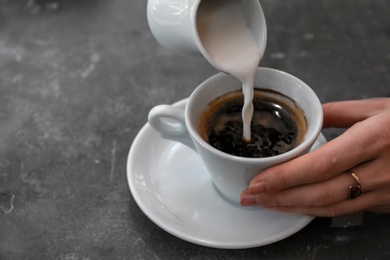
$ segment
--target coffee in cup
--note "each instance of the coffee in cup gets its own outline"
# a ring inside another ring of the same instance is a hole
[[[235,156],[254,158],[260,158],[274,156],[290,151],[302,142],[306,133],[307,127],[306,119],[303,110],[292,100],[288,97],[278,92],[265,89],[255,89],[254,93],[253,102],[254,110],[251,125],[251,139],[247,141],[243,134],[243,129],[242,110],[244,102],[244,96],[241,90],[233,91],[218,97],[210,102],[203,113],[200,120],[199,127],[199,133],[204,140],[216,149]]]

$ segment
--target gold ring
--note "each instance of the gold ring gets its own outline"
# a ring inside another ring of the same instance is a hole
[[[353,185],[349,186],[349,199],[354,199],[361,195],[362,191],[361,190],[361,183],[359,179],[355,173],[350,169],[349,168],[348,173],[350,173],[355,180],[356,181],[356,185]]]

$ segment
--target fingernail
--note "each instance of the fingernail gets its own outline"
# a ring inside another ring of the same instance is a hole
[[[240,204],[243,206],[253,206],[257,205],[257,201],[256,201],[255,197],[249,194],[243,194],[240,199]]]
[[[252,184],[250,184],[249,188],[249,192],[252,194],[255,194],[267,192],[267,187],[265,183],[263,182],[256,182]]]

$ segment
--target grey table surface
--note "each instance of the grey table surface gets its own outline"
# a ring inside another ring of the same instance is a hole
[[[181,240],[155,225],[140,209],[131,195],[126,176],[126,163],[129,150],[135,137],[146,121],[148,112],[155,104],[175,102],[188,96],[197,85],[217,71],[201,57],[180,57],[160,47],[151,34],[146,19],[146,0],[0,0],[0,255],[0,259],[219,259],[390,259],[390,215],[365,212],[339,218],[317,218],[299,232],[279,242],[251,249],[227,250],[204,247]],[[261,0],[268,24],[268,43],[261,65],[286,71],[300,78],[311,86],[323,102],[390,96],[390,0],[374,0],[311,1],[303,0]],[[330,129],[323,132],[330,141],[344,130]]]

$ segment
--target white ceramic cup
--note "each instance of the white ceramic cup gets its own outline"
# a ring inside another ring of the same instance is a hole
[[[208,171],[218,191],[226,198],[238,204],[241,192],[247,187],[253,177],[269,167],[289,160],[305,153],[312,147],[320,133],[323,121],[323,116],[321,103],[312,89],[301,80],[285,72],[269,68],[258,68],[254,83],[257,88],[274,90],[287,96],[297,103],[304,112],[307,122],[307,131],[302,143],[292,150],[276,156],[261,158],[248,158],[231,155],[218,150],[206,142],[200,135],[198,131],[199,121],[202,114],[210,101],[224,94],[241,88],[241,82],[229,74],[220,73],[211,77],[198,86],[189,97],[185,110],[171,105],[158,105],[149,112],[148,121],[152,127],[160,133],[163,138],[180,142],[192,148],[197,152]]]
[[[199,34],[197,24],[199,6],[203,3],[213,1],[222,6],[223,1],[235,1],[236,7],[242,9],[243,15],[256,40],[262,57],[266,46],[267,36],[267,29],[264,14],[260,4],[258,0],[168,0],[148,0],[147,9],[147,17],[149,26],[152,33],[161,46],[177,54],[183,55],[196,54],[202,54],[210,64],[216,67],[216,64],[207,51],[202,43],[202,40]]]

